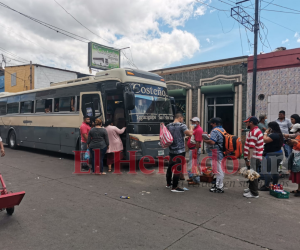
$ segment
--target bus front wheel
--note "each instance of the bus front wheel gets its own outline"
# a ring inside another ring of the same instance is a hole
[[[17,147],[16,136],[15,131],[11,131],[9,134],[9,147],[12,149],[16,149]]]

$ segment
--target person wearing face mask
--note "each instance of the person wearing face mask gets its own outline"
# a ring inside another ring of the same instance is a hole
[[[292,129],[295,125],[296,124],[300,124],[300,118],[298,114],[295,114],[291,115],[291,117]],[[287,134],[283,134],[285,139],[290,139],[288,138],[292,139],[296,138],[299,134],[300,136],[300,134],[298,131],[297,133]],[[292,131],[293,130],[289,131],[292,132]]]
[[[174,122],[167,125],[166,127],[170,132],[173,138],[173,143],[169,147],[169,154],[170,156],[169,163],[166,175],[167,184],[166,188],[171,188],[172,170],[174,173],[173,178],[173,182],[171,192],[184,192],[184,190],[178,187],[179,177],[180,179],[180,173],[182,173],[182,165],[186,164],[185,159],[185,136],[193,136],[193,131],[188,129],[184,122],[183,114],[178,112],[175,116]],[[176,163],[176,169],[173,169],[173,167]]]
[[[200,166],[201,144],[202,140],[203,129],[200,126],[200,119],[197,117],[195,117],[190,120],[192,123],[193,134],[188,140],[187,145],[189,149],[189,153],[188,172],[189,177],[188,181],[189,185],[194,185],[200,183],[200,176],[197,175],[197,169],[193,169],[193,166],[194,168],[196,164],[198,169]]]

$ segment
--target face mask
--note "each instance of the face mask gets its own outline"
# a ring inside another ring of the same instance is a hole
[[[250,129],[250,126],[248,126],[247,129]]]
[[[265,122],[268,122],[267,118],[266,120],[265,118]]]
[[[196,124],[192,124],[193,127],[196,127],[198,125]]]

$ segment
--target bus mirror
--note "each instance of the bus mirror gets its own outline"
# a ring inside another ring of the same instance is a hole
[[[124,95],[124,99],[127,110],[133,110],[135,107],[135,96],[133,92],[125,92]]]
[[[173,105],[172,103],[172,111],[175,117],[176,111],[176,105]]]

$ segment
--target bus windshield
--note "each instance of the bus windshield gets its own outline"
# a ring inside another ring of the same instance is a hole
[[[166,122],[171,121],[173,120],[173,116],[171,103],[169,98],[167,97],[162,97],[143,95],[136,95],[135,98],[135,109],[133,109],[130,113],[130,118],[131,122]]]

